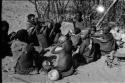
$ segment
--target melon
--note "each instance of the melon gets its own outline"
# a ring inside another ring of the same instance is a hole
[[[58,71],[55,69],[54,69],[49,72],[48,73],[48,78],[53,81],[54,81],[58,80],[60,76]]]

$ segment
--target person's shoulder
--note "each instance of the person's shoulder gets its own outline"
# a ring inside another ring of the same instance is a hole
[[[26,21],[26,24],[32,24],[28,21]]]
[[[27,27],[31,26],[31,23],[27,21],[26,24]]]

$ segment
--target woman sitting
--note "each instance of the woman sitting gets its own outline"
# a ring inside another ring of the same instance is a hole
[[[54,69],[57,69],[61,75],[63,77],[71,75],[73,73],[73,69],[72,65],[73,67],[72,53],[72,42],[69,38],[69,37],[64,36],[62,37],[63,41],[62,41],[56,46],[55,46],[51,52],[52,54],[56,54],[57,58],[56,60],[56,64],[54,64]],[[60,48],[60,50],[56,50],[59,48]]]

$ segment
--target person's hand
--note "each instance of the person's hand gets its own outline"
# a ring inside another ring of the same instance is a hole
[[[100,36],[100,38],[95,38],[101,41],[104,41],[104,38],[103,40]]]
[[[44,51],[48,52],[49,50],[50,52],[50,48],[45,48]]]

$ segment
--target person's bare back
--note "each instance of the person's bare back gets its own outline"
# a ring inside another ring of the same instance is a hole
[[[67,40],[61,45],[62,49],[58,51],[55,51],[55,50],[58,46],[55,47],[52,51],[53,54],[57,54],[57,61],[56,59],[57,63],[56,61],[57,64],[54,66],[58,69],[57,70],[61,71],[65,71],[71,68],[72,64],[72,42],[69,40]]]

